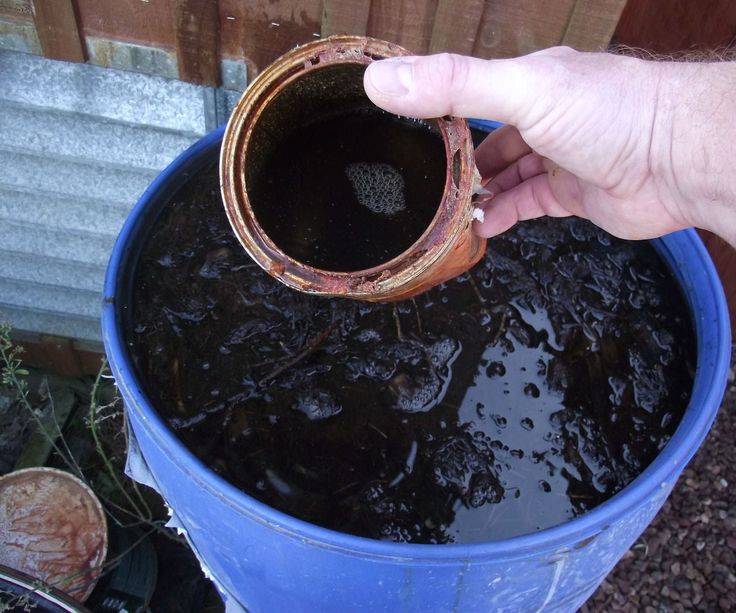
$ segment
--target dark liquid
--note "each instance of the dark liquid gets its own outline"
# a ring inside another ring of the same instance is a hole
[[[301,262],[318,268],[335,271],[355,271],[379,265],[402,253],[420,237],[432,221],[442,197],[446,176],[446,159],[443,139],[425,124],[375,112],[331,118],[302,128],[291,134],[268,155],[260,171],[248,182],[247,189],[256,218],[267,235],[288,255]]]
[[[647,243],[621,241],[576,219],[528,221],[490,242],[487,256],[468,274],[406,302],[381,305],[308,296],[288,289],[261,271],[244,253],[230,231],[218,194],[215,170],[208,169],[182,188],[154,227],[137,269],[130,340],[144,388],[174,431],[194,453],[229,481],[270,506],[323,526],[363,536],[421,543],[476,542],[513,536],[553,526],[590,510],[623,488],[649,464],[674,432],[690,396],[695,350],[688,312],[665,266]]]

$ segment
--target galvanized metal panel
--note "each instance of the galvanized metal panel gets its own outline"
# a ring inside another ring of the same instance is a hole
[[[205,132],[203,100],[205,88],[164,78],[89,65],[54,61],[32,55],[0,51],[0,75],[3,85],[0,98],[29,105],[87,114],[133,124],[164,128],[196,135]]]
[[[172,130],[125,124],[91,115],[35,107],[24,104],[10,103],[0,99],[0,140],[4,148],[41,154],[51,157],[59,157],[99,162],[121,167],[157,170],[164,166],[191,144],[193,136]]]
[[[213,90],[162,78],[80,64],[69,64],[0,49],[0,191],[0,321],[9,320],[17,331],[70,337],[96,347],[100,341],[99,318],[104,271],[114,241],[130,208],[161,169],[209,128],[216,113]]]

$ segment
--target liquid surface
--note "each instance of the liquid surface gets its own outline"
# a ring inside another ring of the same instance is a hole
[[[130,342],[146,392],[183,442],[219,474],[254,497],[282,511],[329,528],[372,538],[421,543],[479,542],[518,535],[553,526],[588,511],[620,490],[647,466],[673,433],[690,396],[695,350],[688,314],[668,272],[648,243],[622,242],[580,220],[568,219],[529,221],[490,241],[487,256],[469,273],[404,303],[382,305],[307,296],[284,287],[261,271],[246,255],[233,236],[221,205],[215,168],[210,168],[183,187],[154,227],[136,274]]]
[[[384,263],[406,250],[420,237],[432,221],[442,197],[446,176],[446,156],[442,138],[423,123],[411,120],[400,120],[386,114],[371,113],[333,118],[310,125],[291,134],[266,158],[263,169],[246,186],[256,218],[263,229],[282,251],[297,260],[315,267],[335,271],[363,270]]]

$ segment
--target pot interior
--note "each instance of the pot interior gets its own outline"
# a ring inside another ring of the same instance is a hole
[[[387,113],[372,104],[363,91],[364,64],[349,63],[318,65],[297,73],[276,86],[276,95],[254,108],[252,130],[247,138],[243,170],[249,203],[258,226],[277,248],[293,260],[314,268],[338,272],[362,271],[379,266],[404,253],[427,231],[438,212],[448,181],[446,145],[438,121],[401,118]]]

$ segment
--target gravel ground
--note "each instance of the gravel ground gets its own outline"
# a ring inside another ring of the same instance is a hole
[[[677,483],[671,496],[653,522],[582,609],[580,613],[595,613],[613,611],[660,613],[692,611],[736,611],[736,382],[735,363],[733,358],[728,388],[716,421],[706,440]]]

